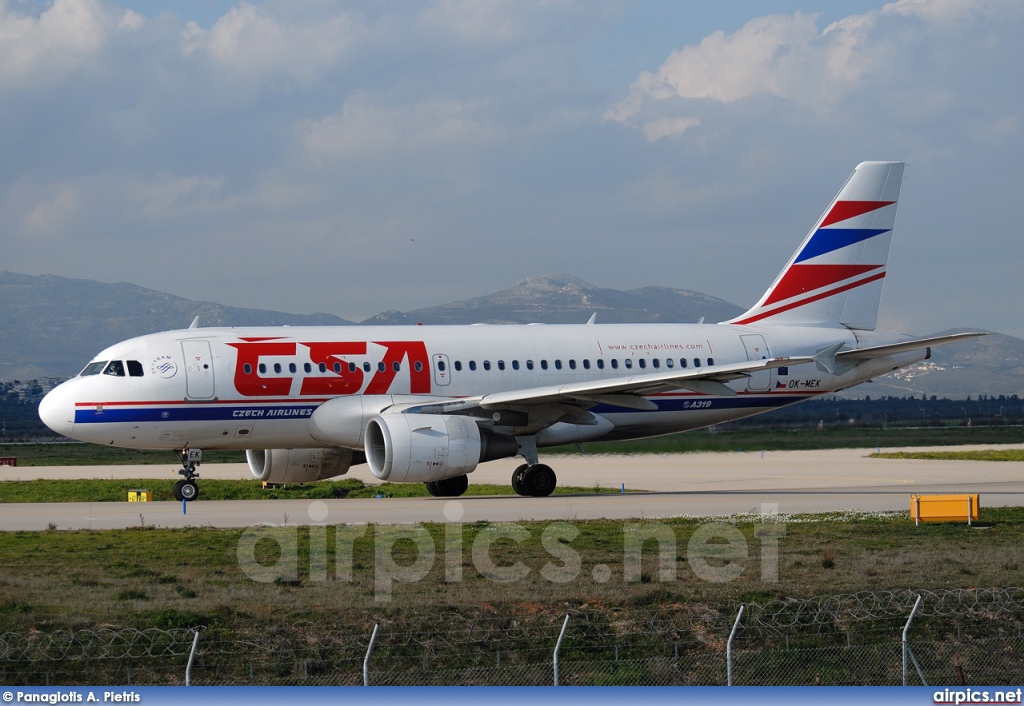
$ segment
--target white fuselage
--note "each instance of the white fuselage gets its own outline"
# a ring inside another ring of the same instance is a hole
[[[124,361],[124,375],[110,375],[100,366],[61,385],[48,395],[41,412],[49,425],[67,436],[104,445],[154,449],[204,448],[209,449],[312,448],[327,446],[311,435],[311,417],[321,404],[336,397],[393,396],[396,403],[460,398],[560,384],[646,374],[671,369],[718,366],[752,360],[813,355],[822,348],[842,342],[847,350],[897,342],[905,337],[839,328],[707,324],[593,325],[199,328],[136,337],[102,351],[93,362]],[[925,349],[870,359],[834,376],[812,363],[761,371],[727,384],[737,395],[704,394],[685,389],[648,396],[658,410],[641,410],[601,403],[588,410],[611,423],[567,431],[562,424],[537,435],[539,447],[584,440],[636,438],[689,430],[753,415],[851,386],[925,358]]]

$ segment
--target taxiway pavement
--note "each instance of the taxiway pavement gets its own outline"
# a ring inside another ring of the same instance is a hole
[[[59,529],[118,529],[142,524],[163,527],[204,526],[230,528],[268,523],[278,525],[446,522],[663,518],[687,515],[720,516],[774,510],[787,514],[825,512],[847,509],[860,511],[909,510],[910,494],[980,492],[982,507],[1024,505],[1024,463],[870,459],[871,449],[842,449],[820,451],[705,453],[701,454],[549,456],[544,459],[557,471],[559,486],[641,489],[649,492],[600,494],[591,492],[535,498],[472,495],[474,483],[508,484],[516,459],[486,463],[470,475],[470,490],[461,498],[386,498],[315,501],[298,500],[197,501],[186,506],[176,502],[0,504],[0,531],[41,530],[53,524]],[[144,478],[175,477],[174,463],[165,466],[5,467],[0,470],[0,495],[3,483],[36,478]],[[201,467],[201,478],[251,479],[245,464],[208,464]],[[364,465],[351,471],[351,475],[366,482],[376,481]]]

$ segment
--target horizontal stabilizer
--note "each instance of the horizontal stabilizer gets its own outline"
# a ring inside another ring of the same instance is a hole
[[[986,332],[967,332],[902,342],[895,344],[890,344],[858,349],[837,353],[835,357],[837,361],[864,360],[943,345],[971,338],[990,335]]]

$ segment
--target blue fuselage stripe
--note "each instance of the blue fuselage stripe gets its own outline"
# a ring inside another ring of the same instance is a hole
[[[229,421],[243,423],[249,421],[295,419],[308,419],[319,406],[319,403],[303,405],[178,406],[134,407],[108,407],[81,409],[75,411],[75,424],[184,422],[207,421]],[[735,397],[705,397],[697,396],[648,398],[657,405],[659,412],[698,411],[755,408],[776,408],[807,399],[813,396],[766,394],[762,395],[739,395]],[[636,413],[636,410],[606,404],[602,404],[590,410],[596,414],[619,414]]]

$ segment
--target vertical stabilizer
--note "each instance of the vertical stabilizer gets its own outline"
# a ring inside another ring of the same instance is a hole
[[[776,325],[828,326],[867,330],[875,328],[904,167],[904,162],[864,162],[859,165],[771,286],[754,307],[742,315],[726,323],[745,324],[760,322]]]

